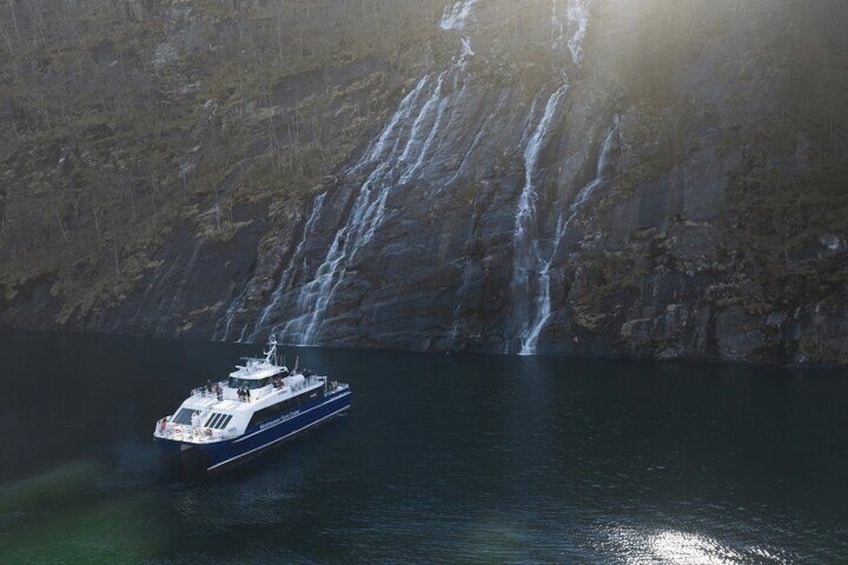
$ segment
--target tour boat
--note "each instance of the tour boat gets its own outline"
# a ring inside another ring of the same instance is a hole
[[[154,439],[160,446],[166,459],[179,462],[181,470],[215,471],[245,460],[350,409],[352,392],[347,384],[329,380],[327,376],[316,376],[307,371],[290,370],[284,365],[278,364],[276,339],[272,337],[263,358],[244,358],[245,364],[229,374],[229,379],[216,382],[207,381],[206,385],[195,389],[173,414],[159,420],[155,426]]]

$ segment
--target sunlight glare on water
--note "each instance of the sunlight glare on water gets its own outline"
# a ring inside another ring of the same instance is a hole
[[[735,565],[743,563],[787,564],[793,562],[779,550],[755,545],[746,545],[735,547],[709,535],[670,529],[652,531],[640,528],[616,526],[609,531],[608,539],[603,545],[606,551],[619,555],[624,563],[632,565],[643,565],[661,563],[680,565]]]

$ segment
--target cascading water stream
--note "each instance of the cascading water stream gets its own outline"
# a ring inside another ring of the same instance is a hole
[[[531,309],[528,303],[530,295],[530,273],[536,269],[540,261],[536,233],[537,215],[536,204],[538,197],[538,188],[534,181],[534,176],[541,151],[561,98],[567,93],[568,85],[562,85],[549,96],[542,116],[527,144],[524,153],[524,184],[518,203],[516,214],[514,232],[514,265],[511,291],[513,298],[513,319],[523,326],[530,323]],[[526,348],[522,337],[522,354]]]
[[[565,226],[560,215],[557,222],[553,248],[547,260],[543,261],[537,276],[536,282],[535,315],[529,326],[522,334],[520,338],[521,344],[520,355],[535,355],[538,338],[548,321],[552,312],[550,297],[550,273],[551,265],[556,254],[565,231]]]
[[[400,140],[397,136],[399,124],[407,119],[423,89],[426,85],[428,77],[424,75],[416,85],[402,100],[397,111],[393,114],[388,123],[381,132],[376,141],[372,142],[359,161],[349,170],[347,174],[357,174],[371,164],[382,162],[388,153],[396,150]],[[391,145],[391,149],[387,148]]]
[[[543,260],[537,276],[535,307],[535,315],[531,325],[521,334],[521,355],[531,355],[535,353],[539,336],[546,325],[552,313],[550,286],[551,276],[550,271],[553,260],[559,250],[561,242],[571,223],[598,186],[608,181],[612,172],[613,164],[612,155],[618,136],[618,118],[616,117],[613,125],[605,138],[599,153],[595,178],[580,190],[569,208],[569,215],[564,221],[562,214],[559,215],[550,253],[547,260]]]
[[[320,193],[313,202],[312,211],[304,227],[303,234],[286,269],[281,276],[278,284],[271,297],[270,301],[262,311],[249,338],[250,342],[254,340],[264,331],[265,324],[268,319],[276,310],[287,289],[294,270],[299,266],[304,266],[306,261],[304,254],[304,247],[317,222],[322,210],[326,193]],[[272,328],[270,333],[274,333],[277,328]]]
[[[354,258],[372,239],[385,218],[387,200],[393,188],[411,182],[423,167],[427,156],[442,134],[441,127],[452,98],[462,96],[456,89],[464,70],[466,58],[473,55],[469,39],[463,37],[460,55],[454,59],[449,67],[440,73],[425,75],[402,101],[384,129],[362,159],[347,172],[349,177],[371,170],[359,191],[345,223],[336,233],[325,257],[312,279],[301,288],[295,303],[294,315],[282,329],[283,338],[286,342],[308,345],[317,343],[327,310],[337,290],[344,281],[347,267]],[[476,0],[465,0],[446,7],[439,27],[446,30],[464,30]],[[453,84],[454,88],[446,92],[445,83]],[[257,324],[256,333],[261,329],[261,324]]]
[[[384,164],[386,156],[396,150],[400,141],[398,130],[411,112],[427,82],[428,77],[424,76],[404,98],[386,126],[357,163],[350,169],[349,174],[355,174],[375,163]],[[322,288],[327,287],[326,273],[333,271],[333,265],[339,261],[339,242],[344,239],[345,231],[344,227],[336,236],[324,261],[316,272],[315,276],[300,292],[297,300],[298,310],[301,311],[301,305],[307,302],[311,296],[320,296]],[[224,320],[224,331],[221,340],[226,342],[235,315],[242,311],[246,300],[247,288],[228,307]],[[363,205],[370,197],[370,181],[377,171],[376,168],[362,187],[351,217],[360,220]],[[273,309],[276,301],[291,289],[286,286],[287,281],[282,278],[272,296],[270,304],[263,309],[260,319],[264,322]],[[299,246],[302,247],[305,241],[313,235],[314,222],[308,222]],[[253,336],[265,329],[262,323],[257,323],[254,328]],[[297,318],[289,322],[286,326],[297,325],[302,318],[302,314]],[[238,341],[243,341],[247,328],[245,324]],[[320,213],[320,206],[316,206],[317,202],[313,204],[313,213]],[[323,204],[324,195],[318,196]]]
[[[441,29],[446,31],[451,30],[464,30],[467,21],[477,0],[459,0],[450,5],[445,6],[440,24]]]
[[[586,0],[572,0],[567,10],[567,16],[570,26],[573,30],[567,44],[575,65],[580,65],[582,58],[582,48],[588,25],[589,16],[588,11],[584,4]]]
[[[442,163],[450,150],[453,166],[446,179],[438,184],[437,194],[474,170],[471,154],[486,145],[486,131],[497,128],[499,110],[511,102],[507,92],[483,113],[468,107],[467,100],[474,100],[474,82],[468,79],[466,60],[474,55],[470,38],[465,35],[477,0],[463,0],[446,5],[439,26],[459,35],[458,53],[447,67],[424,75],[405,96],[378,135],[372,140],[360,159],[343,173],[346,188],[336,196],[346,199],[346,205],[330,207],[333,192],[324,203],[324,194],[315,198],[301,238],[267,301],[253,321],[244,323],[246,303],[266,281],[256,278],[233,301],[220,322],[226,340],[238,319],[244,326],[240,335],[253,339],[279,329],[281,339],[289,344],[312,345],[319,343],[338,303],[347,305],[353,272],[369,258],[380,226],[397,213],[391,206],[390,195],[405,185],[413,186],[434,173],[434,160]],[[553,237],[542,242],[540,231],[545,224],[537,207],[542,188],[541,156],[560,120],[561,107],[569,89],[564,65],[561,85],[534,100],[519,147],[523,146],[524,182],[515,213],[513,243],[512,317],[522,354],[535,354],[537,341],[551,315],[550,284],[552,263],[568,226],[599,183],[597,179],[581,190],[568,210],[559,215]],[[579,66],[589,18],[583,0],[552,0],[553,46],[561,57]],[[453,318],[451,343],[456,343],[465,328],[461,322],[466,288],[470,288],[478,268],[470,258],[464,268]],[[447,127],[456,128],[458,123],[475,123],[460,147],[443,144]],[[315,258],[315,241],[322,241],[326,253]],[[343,211],[343,218],[329,223],[325,218]],[[319,267],[308,267],[305,259],[308,254]],[[328,226],[336,231],[326,236]]]
[[[551,48],[555,51],[563,47],[567,48],[575,66],[579,66],[582,59],[582,47],[588,25],[589,15],[584,0],[551,0]]]
[[[231,302],[222,318],[217,321],[212,339],[218,341],[227,341],[231,327],[234,321],[236,315],[243,311],[246,301],[248,288],[246,285],[240,294]],[[246,329],[246,325],[243,329],[238,341],[242,341]],[[219,337],[219,328],[223,327]]]
[[[431,94],[419,113],[410,130],[409,141],[399,159],[398,166],[402,167],[408,164],[415,152],[417,157],[412,165],[407,167],[405,171],[400,175],[400,184],[404,184],[410,180],[423,162],[424,157],[432,143],[441,121],[448,99],[442,96],[444,80],[449,69],[439,74]],[[414,142],[419,139],[422,134],[422,129],[436,106],[437,106],[437,113],[429,133],[421,145],[417,147]]]
[[[568,90],[567,75],[562,70],[567,82],[550,96],[544,113],[525,149],[524,156],[525,182],[518,204],[515,223],[514,244],[513,279],[511,285],[513,320],[520,327],[520,355],[535,355],[538,339],[552,312],[550,297],[550,269],[565,231],[576,212],[573,208],[569,217],[564,220],[561,214],[557,219],[557,226],[552,240],[550,253],[543,256],[536,231],[538,223],[536,204],[540,188],[533,182],[539,156],[552,119],[561,98]],[[570,0],[567,10],[567,25],[562,22],[559,16],[557,0],[552,1],[553,48],[563,43],[565,28],[571,31],[566,42],[574,65],[579,66],[582,56],[582,45],[588,25],[588,14],[582,0]],[[535,282],[531,286],[531,273]],[[507,342],[505,350],[510,350]]]

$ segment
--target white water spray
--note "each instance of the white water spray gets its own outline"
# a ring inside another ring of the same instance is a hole
[[[348,178],[371,170],[361,186],[345,223],[336,233],[324,259],[312,279],[301,288],[295,303],[295,314],[281,331],[286,341],[307,345],[317,343],[329,305],[344,281],[347,268],[372,240],[378,228],[385,221],[387,201],[393,189],[413,181],[426,164],[428,155],[436,149],[443,136],[444,117],[452,108],[452,100],[462,97],[463,89],[456,90],[461,80],[467,58],[473,55],[469,39],[463,39],[461,51],[448,68],[437,74],[426,74],[404,98],[384,129],[365,154],[348,172]],[[477,0],[466,0],[446,7],[440,26],[447,30],[462,30]],[[446,93],[445,84],[453,84],[453,89]]]
[[[575,65],[579,65],[582,60],[583,41],[585,37],[588,26],[589,16],[588,11],[585,6],[585,0],[571,0],[567,12],[569,26],[572,30],[568,43],[568,47]]]
[[[455,2],[451,5],[445,6],[440,24],[441,29],[446,30],[464,30],[467,21],[477,0],[463,0]]]
[[[561,245],[562,240],[570,225],[579,212],[597,188],[608,181],[613,171],[613,153],[618,139],[619,123],[617,115],[613,124],[605,138],[600,150],[596,168],[595,178],[581,189],[570,206],[568,217],[564,220],[562,214],[559,215],[550,253],[545,260],[537,256],[540,265],[536,281],[536,293],[534,314],[531,318],[529,324],[520,337],[521,343],[520,355],[530,355],[535,354],[539,336],[549,320],[552,313],[551,296],[551,267],[554,259]]]
[[[223,341],[227,341],[230,330],[236,315],[244,311],[246,300],[248,287],[246,285],[241,293],[231,302],[226,311],[223,318],[219,319],[216,325],[212,340]],[[222,331],[219,338],[219,327],[223,325]],[[243,328],[242,335],[243,336],[245,327]]]
[[[530,294],[530,272],[539,265],[540,259],[536,238],[538,187],[534,181],[534,176],[539,159],[540,152],[543,147],[552,122],[558,108],[560,99],[567,93],[568,85],[562,85],[549,96],[542,116],[526,145],[524,153],[524,185],[519,199],[516,213],[514,233],[514,251],[513,280],[511,284],[513,300],[513,320],[524,321],[529,317],[531,308],[528,303]],[[522,354],[526,353],[526,338],[527,330],[522,335]],[[540,274],[547,270],[543,266],[540,270]]]
[[[305,224],[302,236],[286,269],[281,276],[277,286],[272,294],[271,299],[261,313],[255,325],[254,330],[249,339],[252,341],[258,337],[263,337],[265,324],[271,314],[275,312],[280,301],[286,293],[294,270],[299,266],[305,266],[306,258],[303,253],[304,247],[310,235],[312,234],[322,210],[326,193],[321,193],[315,198],[309,218]],[[272,328],[272,335],[277,328]]]
[[[552,313],[550,297],[550,271],[553,260],[559,249],[560,243],[565,232],[566,225],[560,215],[557,222],[553,247],[547,260],[543,261],[536,282],[537,292],[535,300],[535,315],[528,327],[520,336],[521,344],[520,355],[535,355],[537,342],[542,330],[546,325]]]
[[[551,317],[552,309],[550,296],[551,266],[570,223],[583,203],[588,199],[595,187],[603,182],[600,171],[596,180],[579,193],[566,218],[561,214],[557,217],[556,229],[551,240],[549,253],[540,249],[539,240],[534,232],[538,225],[536,205],[539,189],[534,184],[533,175],[537,166],[539,152],[549,125],[551,113],[567,90],[567,77],[563,69],[566,83],[551,95],[543,117],[525,149],[525,183],[519,201],[514,234],[514,257],[512,291],[513,301],[513,320],[523,328],[519,334],[521,355],[535,355],[539,336]],[[566,42],[574,65],[579,66],[582,60],[582,48],[588,25],[588,11],[585,6],[585,0],[568,0],[566,13],[567,25],[562,22],[558,0],[552,0],[552,11],[551,16],[554,36],[553,49],[563,43],[565,30],[570,31]],[[606,141],[599,160],[607,162],[609,150]],[[531,273],[534,277],[531,286]]]

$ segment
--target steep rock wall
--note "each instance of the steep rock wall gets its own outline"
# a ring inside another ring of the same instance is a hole
[[[227,237],[205,237],[194,220],[175,224],[135,283],[117,303],[70,317],[69,324],[97,330],[196,335],[226,340],[263,340],[271,331],[289,343],[387,348],[703,359],[750,362],[844,364],[846,199],[844,198],[847,45],[840,29],[846,17],[835,3],[711,2],[541,0],[524,3],[469,0],[449,3],[422,25],[421,40],[406,43],[396,59],[362,58],[319,73],[301,73],[276,84],[265,107],[256,106],[258,124],[267,117],[271,135],[256,132],[239,168],[273,151],[280,131],[290,131],[293,107],[305,100],[324,100],[306,129],[346,138],[315,171],[308,189],[241,205]],[[33,278],[6,303],[6,322],[36,325],[62,308],[61,298],[46,298],[43,279]],[[369,100],[369,112],[345,113],[346,100]]]
[[[626,3],[565,4],[547,37],[554,37],[544,65],[500,58],[498,48],[470,35],[460,41],[469,52],[458,70],[443,66],[430,73],[454,81],[450,89],[420,81],[409,106],[396,111],[410,131],[387,131],[401,138],[395,149],[359,176],[343,171],[339,187],[328,187],[315,221],[321,227],[305,231],[313,267],[278,285],[278,299],[242,337],[255,338],[274,330],[292,342],[431,350],[460,349],[795,363],[841,363],[844,347],[837,340],[843,317],[844,273],[839,266],[845,221],[816,222],[813,209],[794,213],[791,193],[816,182],[807,162],[836,149],[820,138],[812,148],[810,130],[818,126],[797,116],[802,109],[793,61],[780,46],[799,33],[793,7],[731,2],[681,4],[676,11],[630,12]],[[370,190],[385,190],[378,223],[356,232],[356,199]],[[798,239],[806,239],[801,278],[828,277],[827,287],[812,291],[813,280],[779,290],[780,280],[796,278],[788,255]],[[829,186],[817,186],[819,204],[842,206],[842,197]],[[764,216],[791,216],[784,225],[750,226]],[[410,152],[427,163],[404,170]],[[384,178],[381,166],[401,167]],[[257,319],[252,308],[245,308],[246,319]],[[478,6],[466,1],[473,19]],[[340,241],[347,251],[333,254]]]

